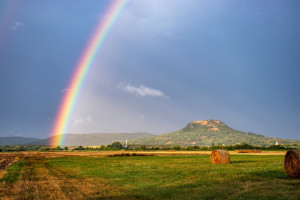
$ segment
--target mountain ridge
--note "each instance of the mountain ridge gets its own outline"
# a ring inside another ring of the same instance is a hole
[[[102,133],[70,134],[65,134],[64,145],[67,146],[92,146],[107,145],[117,141],[125,144],[125,140],[128,140],[128,144],[139,145],[168,145],[172,146],[176,145],[185,146],[195,145],[202,146],[209,146],[222,144],[227,145],[234,145],[244,143],[251,144],[249,145],[266,146],[275,145],[277,142],[282,145],[300,144],[300,140],[293,140],[268,137],[253,133],[236,130],[230,127],[221,121],[210,119],[209,120],[195,121],[190,122],[186,126],[179,130],[159,135],[142,132],[130,133]],[[49,145],[54,136],[43,139],[19,137],[0,137],[0,145]]]
[[[64,146],[80,146],[78,145],[87,146],[96,146],[112,144],[112,143],[117,141],[125,144],[125,140],[129,140],[142,138],[154,136],[153,134],[142,132],[136,132],[134,133],[98,133],[76,134],[65,134],[64,139]],[[50,144],[54,136],[50,136],[52,137],[50,137],[34,142],[28,144],[32,145],[58,145],[56,144]]]
[[[22,145],[33,142],[40,140],[39,138],[31,138],[15,136],[11,136],[13,137],[0,137],[0,145]]]

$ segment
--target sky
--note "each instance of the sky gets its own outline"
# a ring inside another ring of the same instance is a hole
[[[149,0],[145,1],[131,0],[124,9],[107,36],[88,73],[75,104],[67,130],[68,133],[144,132],[159,134],[171,132],[182,128],[192,121],[213,119],[222,121],[234,129],[275,137],[300,140],[299,126],[300,122],[300,36],[300,2],[296,0],[283,1],[279,0],[254,0],[250,1],[230,0]],[[61,101],[68,89],[68,84],[76,65],[97,25],[102,19],[112,0],[57,0],[47,1],[25,0],[0,0],[0,137],[15,136],[45,138],[50,136]]]

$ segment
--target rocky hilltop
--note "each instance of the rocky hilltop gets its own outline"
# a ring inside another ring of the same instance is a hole
[[[204,120],[202,121],[194,121],[190,122],[187,126],[190,128],[193,128],[199,126],[204,126],[208,127],[208,131],[219,131],[221,130],[217,127],[220,126],[226,126],[223,122],[216,120]]]

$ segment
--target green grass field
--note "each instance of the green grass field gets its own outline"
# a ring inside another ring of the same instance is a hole
[[[208,155],[193,155],[187,156],[181,155],[171,156],[140,156],[118,157],[103,157],[99,158],[89,157],[47,158],[26,158],[10,166],[6,173],[0,181],[0,199],[300,199],[300,179],[287,179],[283,167],[284,156],[269,156],[231,155],[231,164],[212,165]]]

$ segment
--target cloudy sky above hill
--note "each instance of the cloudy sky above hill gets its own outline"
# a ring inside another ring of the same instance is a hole
[[[300,101],[300,40],[299,35],[300,3],[296,0],[287,1],[271,0],[262,1],[216,0],[151,0],[144,1],[131,0],[112,28],[87,75],[75,105],[67,130],[71,133],[124,132],[137,132],[141,131],[159,134],[177,130],[194,120],[216,119],[222,121],[233,128],[247,132],[252,132],[272,137],[299,139]],[[110,0],[73,1],[61,0],[44,1],[26,0],[1,0],[0,5],[0,136],[19,136],[44,138],[49,136],[63,95],[68,91],[68,84],[77,63],[96,26],[103,16],[110,4]]]

